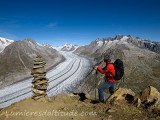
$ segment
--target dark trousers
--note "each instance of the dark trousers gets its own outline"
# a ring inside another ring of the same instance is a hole
[[[99,97],[99,101],[104,102],[104,91],[107,89],[109,89],[110,94],[112,95],[114,93],[115,89],[115,83],[109,82],[107,81],[103,83],[98,89]]]

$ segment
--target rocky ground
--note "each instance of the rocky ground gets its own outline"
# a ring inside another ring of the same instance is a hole
[[[77,95],[78,94],[63,94],[49,98],[48,97],[42,98],[36,101],[30,98],[23,100],[8,107],[0,110],[0,119],[5,120],[60,120],[64,120],[62,119],[71,120],[118,120],[134,120],[148,120],[153,119],[151,120],[156,120],[160,119],[160,105],[160,101],[159,103],[160,98],[160,94],[157,89],[151,86],[142,91],[143,94],[138,94],[140,95],[139,100],[141,100],[141,102],[136,101],[137,99],[137,95],[132,90],[124,88],[121,88],[118,90],[111,96],[109,98],[105,103],[97,103],[95,100],[93,95],[86,94],[82,93]],[[147,103],[149,103],[153,102],[154,100],[155,102],[151,104],[146,108]],[[147,101],[144,104],[143,100]],[[139,102],[139,106],[137,106],[138,104]]]

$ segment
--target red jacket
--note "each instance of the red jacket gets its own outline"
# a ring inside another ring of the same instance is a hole
[[[102,69],[102,68],[98,66],[97,69],[100,73],[105,74],[106,77],[109,82],[115,82],[117,81],[112,78],[115,76],[115,72],[114,65],[111,63],[107,63],[105,67],[105,68]]]

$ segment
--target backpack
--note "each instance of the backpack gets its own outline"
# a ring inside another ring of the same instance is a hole
[[[123,61],[119,59],[116,59],[114,63],[113,63],[115,70],[115,74],[114,78],[115,80],[119,80],[123,77],[124,73],[124,68]]]

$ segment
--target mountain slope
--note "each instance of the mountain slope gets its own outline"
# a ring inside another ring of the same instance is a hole
[[[103,61],[103,56],[106,54],[110,54],[112,58],[112,63],[115,59],[119,58],[123,60],[124,61],[125,69],[125,74],[123,80],[117,82],[117,87],[125,87],[133,89],[134,91],[138,92],[148,86],[151,85],[158,88],[158,90],[160,90],[159,85],[160,87],[160,73],[159,75],[160,67],[160,54],[154,52],[148,48],[145,48],[134,43],[138,43],[136,40],[138,39],[132,39],[136,41],[130,41],[131,37],[123,36],[116,36],[115,38],[101,39],[94,41],[89,45],[81,47],[80,47],[75,51],[77,54],[92,58],[92,60],[93,64],[97,64],[101,66],[101,67],[105,66],[104,62]],[[94,83],[95,79],[95,74],[93,70],[90,75],[84,81],[84,83],[76,90],[82,90],[82,88],[86,91],[93,91],[95,87],[93,83]],[[100,74],[98,75],[99,79],[104,76]],[[97,43],[101,43],[98,41],[102,41],[101,46]]]
[[[30,76],[30,69],[32,68],[33,64],[33,60],[36,56],[37,55],[41,55],[47,62],[46,67],[47,69],[57,64],[64,59],[57,51],[52,48],[45,46],[38,45],[36,42],[31,39],[27,39],[20,41],[16,41],[6,47],[0,55],[0,70],[1,68],[0,74],[0,78],[1,86],[4,86],[20,80]]]
[[[8,119],[17,120],[23,120],[21,119],[29,120],[33,118],[36,120],[42,119],[43,120],[73,120],[106,120],[104,119],[110,120],[112,116],[116,119],[112,119],[114,120],[118,119],[119,117],[119,120],[123,120],[125,116],[125,118],[137,118],[146,117],[147,119],[146,113],[142,111],[143,112],[139,113],[140,110],[139,110],[134,107],[125,107],[126,110],[123,110],[124,106],[123,108],[117,107],[116,106],[117,110],[118,111],[114,112],[114,115],[109,115],[112,113],[106,112],[108,107],[107,104],[100,103],[98,104],[92,104],[90,99],[88,99],[84,101],[79,101],[79,96],[75,96],[71,94],[63,94],[51,98],[38,101],[34,101],[33,99],[29,98],[21,101],[6,108],[2,109],[2,111],[0,111],[0,117],[1,119],[10,120]],[[28,116],[24,115],[28,112]],[[121,119],[121,115],[123,115],[123,119]],[[138,116],[131,116],[135,114]],[[30,107],[27,106],[30,105]]]
[[[133,90],[122,88],[121,88],[111,96],[110,97],[106,102],[107,103],[95,103],[94,96],[82,93],[66,94],[62,94],[55,96],[42,98],[36,101],[30,98],[28,98],[12,105],[8,107],[4,108],[0,110],[0,119],[11,120],[9,119],[16,120],[23,120],[21,119],[29,120],[33,118],[35,120],[40,120],[38,119],[45,120],[95,120],[130,120],[134,119],[139,120],[143,120],[141,119],[148,120],[153,119],[158,120],[160,117],[159,118],[160,111],[149,111],[149,110],[142,107],[141,108],[137,108],[133,103],[129,103],[127,98],[125,98],[126,93],[130,94],[134,94]],[[112,99],[115,95],[116,96],[118,97],[114,100]],[[110,100],[113,100],[113,103],[110,103]]]

